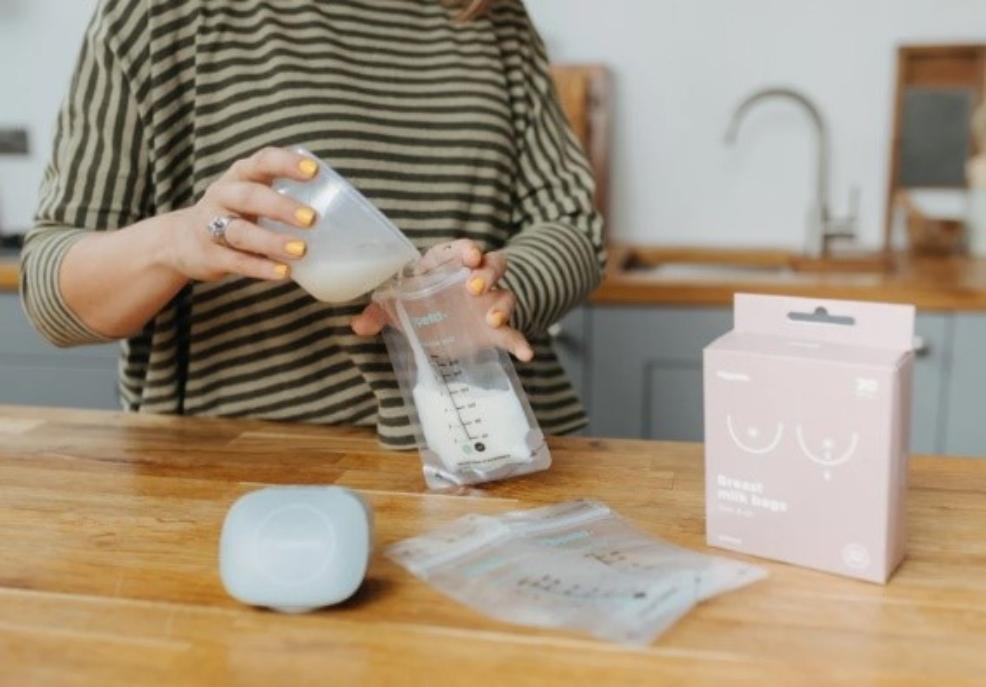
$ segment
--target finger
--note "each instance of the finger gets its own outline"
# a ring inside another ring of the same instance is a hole
[[[231,248],[218,247],[219,251],[217,261],[220,269],[228,273],[264,280],[284,280],[290,275],[290,269],[287,265],[264,258],[239,251]]]
[[[376,303],[370,303],[362,312],[351,320],[351,329],[359,336],[374,336],[380,333],[384,327],[388,322],[388,318],[384,309]]]
[[[480,295],[489,291],[502,277],[506,271],[507,263],[506,256],[501,252],[491,252],[484,255],[480,266],[473,270],[467,281],[467,289],[474,295]]]
[[[421,269],[426,270],[453,260],[458,260],[464,265],[471,268],[479,267],[482,262],[483,255],[482,250],[476,242],[468,239],[461,239],[436,245],[427,251],[418,264]]]
[[[277,193],[269,187],[259,183],[244,181],[230,181],[217,184],[213,187],[214,200],[235,214],[269,218],[301,228],[311,228],[317,215],[313,209],[296,201],[288,196]]]
[[[242,218],[234,218],[225,231],[225,241],[232,247],[242,251],[268,257],[280,262],[288,260],[296,260],[304,256],[307,250],[307,245],[305,241],[284,236],[262,228]]]
[[[487,324],[495,329],[501,328],[508,324],[512,316],[516,303],[516,299],[513,293],[508,291],[499,291],[491,293],[492,301],[485,317]]]
[[[522,333],[515,329],[507,327],[493,330],[492,339],[493,344],[511,354],[519,360],[526,362],[532,360],[534,355],[533,350]]]
[[[289,178],[301,181],[308,181],[318,175],[319,165],[313,158],[287,149],[275,147],[264,147],[248,157],[239,160],[232,164],[224,176],[229,180],[248,181],[268,184],[275,178]]]

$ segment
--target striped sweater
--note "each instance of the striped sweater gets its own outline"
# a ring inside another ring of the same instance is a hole
[[[104,341],[68,308],[57,285],[60,262],[71,245],[88,231],[107,231],[193,204],[230,164],[264,146],[303,145],[337,169],[389,216],[420,249],[458,238],[474,239],[486,250],[505,249],[510,265],[502,284],[519,298],[513,323],[530,337],[536,359],[517,368],[540,423],[548,434],[569,431],[584,425],[583,411],[558,362],[545,331],[598,283],[604,258],[600,218],[592,206],[593,181],[583,154],[566,124],[550,80],[544,48],[520,0],[501,0],[488,16],[464,25],[454,22],[455,11],[434,0],[102,0],[87,31],[69,92],[58,118],[53,153],[43,181],[36,222],[23,250],[21,291],[25,309],[40,332],[60,346]],[[217,283],[191,283],[137,335],[121,342],[120,391],[123,407],[132,411],[261,418],[331,424],[375,424],[384,444],[409,447],[414,441],[382,340],[356,337],[347,324],[366,301],[338,306],[317,302],[294,284],[230,277]]]

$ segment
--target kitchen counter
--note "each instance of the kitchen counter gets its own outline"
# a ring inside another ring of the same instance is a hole
[[[18,259],[16,254],[12,252],[0,253],[0,292],[7,291],[17,291],[18,287]]]
[[[722,254],[738,258],[735,267],[730,268],[714,262],[694,264],[680,261],[683,252],[672,249],[652,249],[658,253],[675,255],[674,260],[656,269],[628,270],[618,265],[625,251],[617,249],[612,252],[611,266],[602,284],[589,299],[596,305],[645,305],[730,306],[735,292],[770,293],[813,297],[911,303],[925,311],[986,311],[986,260],[966,257],[911,259],[898,258],[889,272],[837,270],[833,271],[785,269],[784,262],[790,254],[779,251],[748,251],[688,249],[688,254],[704,256]],[[18,286],[17,257],[9,253],[0,257],[0,291],[16,291]]]
[[[603,284],[589,299],[595,305],[652,305],[731,306],[735,292],[767,293],[809,297],[911,303],[925,311],[986,311],[986,259],[963,257],[910,258],[896,255],[889,270],[874,269],[872,263],[855,271],[850,263],[841,265],[834,261],[817,263],[801,262],[785,251],[685,248],[616,248],[611,251],[611,264]],[[635,269],[627,269],[629,254],[643,256],[645,264]]]
[[[768,562],[769,579],[701,605],[649,648],[627,648],[560,631],[539,631],[490,620],[444,597],[379,554],[382,547],[470,512],[500,512],[579,497],[598,498],[653,534],[690,547],[704,549],[701,445],[569,438],[551,440],[555,463],[551,471],[456,494],[429,494],[424,490],[417,455],[382,451],[369,431],[244,421],[128,416],[116,413],[0,406],[0,683],[5,684],[342,684],[660,684],[914,684],[981,685],[986,631],[986,461],[922,456],[911,461],[909,557],[886,587]],[[238,495],[274,483],[338,484],[360,490],[376,509],[377,549],[362,591],[341,607],[303,616],[288,616],[241,606],[225,595],[217,577],[217,539],[225,512]]]

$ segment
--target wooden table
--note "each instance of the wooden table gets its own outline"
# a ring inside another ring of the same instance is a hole
[[[304,616],[288,616],[241,606],[225,595],[217,576],[217,538],[224,513],[236,497],[267,483],[340,484],[362,491],[376,509],[379,547],[471,512],[499,512],[578,497],[600,498],[655,535],[698,549],[703,549],[702,457],[700,445],[567,438],[552,441],[555,465],[546,473],[456,495],[432,495],[424,491],[416,455],[382,452],[368,431],[237,421],[140,417],[96,412],[0,407],[0,685],[19,685],[428,684],[516,685],[521,684],[778,684],[982,685],[986,679],[986,460],[915,457],[909,506],[910,555],[886,588],[765,561],[771,578],[701,605],[653,645],[639,650],[574,635],[523,628],[489,620],[446,598],[377,553],[362,591],[343,606]]]

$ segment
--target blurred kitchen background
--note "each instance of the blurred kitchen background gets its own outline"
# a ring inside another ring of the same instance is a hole
[[[986,164],[977,160],[986,142],[986,117],[978,111],[986,81],[986,4],[978,0],[526,0],[556,65],[563,101],[600,174],[613,258],[607,282],[596,296],[553,331],[591,413],[591,434],[681,439],[701,439],[701,348],[731,326],[730,297],[737,290],[913,302],[919,306],[918,381],[914,415],[914,446],[921,451],[986,454],[981,389],[986,388],[986,238],[986,188]],[[0,223],[5,242],[29,226],[53,123],[94,0],[0,0]],[[0,281],[0,402],[113,406],[113,347],[58,353],[37,343],[18,310],[7,266],[7,292]]]

